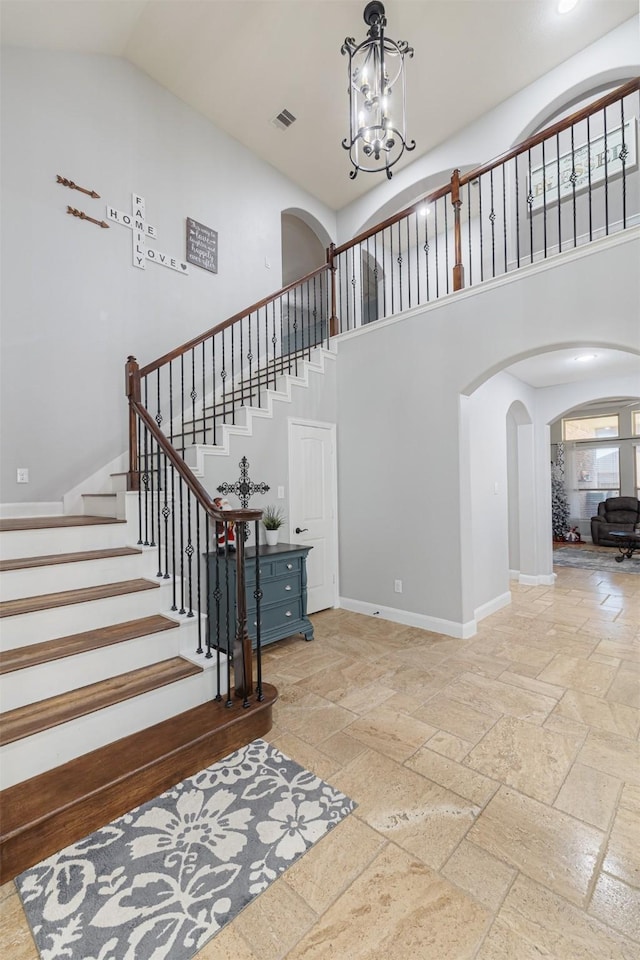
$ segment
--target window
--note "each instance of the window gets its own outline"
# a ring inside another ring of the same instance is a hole
[[[632,433],[635,435],[640,435],[640,410],[632,412]]]
[[[580,519],[588,519],[597,513],[598,504],[607,498],[620,495],[619,447],[606,444],[581,444],[573,450],[572,515]]]
[[[614,438],[619,436],[619,425],[618,414],[579,418],[563,419],[563,440],[568,441],[578,441],[582,440]]]

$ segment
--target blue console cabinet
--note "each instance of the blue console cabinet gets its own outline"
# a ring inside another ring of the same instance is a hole
[[[306,615],[307,593],[306,558],[311,548],[306,546],[282,543],[275,546],[260,545],[260,588],[262,592],[261,609],[261,644],[265,645],[298,633],[303,634],[308,641],[313,640],[313,626]],[[220,594],[219,615],[220,625],[218,629],[214,623],[210,623],[211,641],[216,646],[219,642],[219,636],[226,635],[227,623],[227,592],[230,599],[229,607],[231,611],[228,627],[230,636],[235,636],[234,598],[236,586],[236,560],[234,552],[225,557],[210,553],[208,557],[210,592],[210,615],[213,621],[217,607],[215,597],[216,583]],[[245,571],[248,633],[255,649],[256,641],[256,578],[255,547],[248,547],[245,552]]]

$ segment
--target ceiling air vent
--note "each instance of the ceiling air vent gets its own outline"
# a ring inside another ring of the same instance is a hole
[[[284,130],[291,126],[296,119],[296,118],[290,111],[285,108],[271,121],[274,126],[280,130]]]

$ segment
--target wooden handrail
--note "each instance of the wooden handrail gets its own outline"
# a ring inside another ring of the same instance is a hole
[[[594,102],[533,135],[492,160],[472,170],[460,177],[460,187],[472,181],[550,138],[611,105],[631,93],[640,90],[640,78],[635,78]]]
[[[146,376],[159,368],[191,350],[210,338],[281,297],[291,290],[305,283],[326,272],[330,269],[329,264],[325,263],[298,280],[288,284],[279,290],[236,314],[205,332],[171,351],[163,356],[140,369],[140,377]]]

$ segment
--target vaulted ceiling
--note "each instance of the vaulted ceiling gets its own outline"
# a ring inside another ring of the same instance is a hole
[[[349,159],[340,144],[347,132],[347,59],[339,51],[346,36],[365,39],[364,0],[1,0],[2,44],[103,54],[125,58],[330,207],[339,210],[377,184],[384,175],[360,174],[354,182],[349,179]],[[408,132],[418,145],[407,162],[425,153],[487,111],[637,13],[638,0],[582,0],[571,14],[559,16],[556,0],[385,0],[389,36],[412,44],[416,54],[408,64]],[[297,119],[284,131],[273,126],[272,119],[286,107]]]

